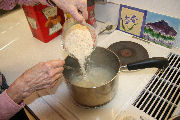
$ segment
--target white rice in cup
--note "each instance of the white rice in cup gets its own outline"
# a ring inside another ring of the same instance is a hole
[[[78,59],[81,69],[83,74],[85,74],[85,66],[86,58],[93,52],[95,44],[95,39],[96,39],[95,35],[92,35],[91,31],[90,33],[90,28],[87,27],[80,24],[75,24],[63,33],[64,38],[63,42],[65,50],[67,50],[67,51]]]

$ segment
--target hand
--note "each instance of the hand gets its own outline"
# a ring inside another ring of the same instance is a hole
[[[53,87],[56,83],[58,79],[62,76],[63,66],[65,62],[61,60],[51,60],[53,61],[43,62],[42,62],[29,69],[22,74],[7,90],[7,93],[9,97],[13,99],[16,103],[20,103],[22,100],[30,95],[34,92],[38,90],[44,89],[46,88]]]
[[[71,14],[75,20],[82,24],[85,24],[86,23],[85,20],[86,19],[88,18],[87,5],[87,0],[52,0],[57,6],[66,12]],[[79,11],[82,13],[77,12]]]

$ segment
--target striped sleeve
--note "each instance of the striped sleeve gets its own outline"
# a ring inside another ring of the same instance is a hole
[[[25,5],[30,6],[35,4],[39,2],[44,5],[48,5],[49,7],[49,5],[46,0],[0,0],[0,9],[7,10],[11,10],[12,9],[18,4],[23,5],[21,4]]]

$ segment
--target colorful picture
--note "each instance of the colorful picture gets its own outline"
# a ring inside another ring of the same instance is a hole
[[[127,33],[129,33],[138,37],[143,37],[143,32],[144,28],[143,30],[145,24],[145,20],[147,13],[147,11],[145,10],[140,9],[124,5],[120,5],[119,16],[118,25],[118,29]]]
[[[176,36],[180,36],[176,34],[180,34],[180,19],[178,19],[163,15],[151,12],[148,12],[147,15],[146,19],[146,23],[144,27],[144,29],[143,38],[151,41],[166,47],[171,48],[173,45],[175,41],[175,40],[180,42],[180,39]]]

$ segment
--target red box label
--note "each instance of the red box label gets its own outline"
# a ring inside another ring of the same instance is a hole
[[[26,6],[24,5],[22,6],[28,22],[32,33],[34,37],[38,39],[43,42],[47,43],[48,42],[62,33],[62,27],[65,21],[64,14],[64,12],[60,9],[56,7],[50,7],[45,5],[39,4],[32,6]]]

